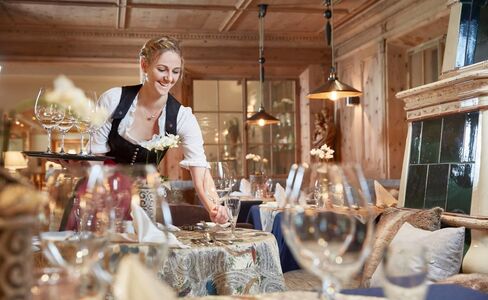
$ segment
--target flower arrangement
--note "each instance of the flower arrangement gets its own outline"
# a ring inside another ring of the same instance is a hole
[[[251,153],[250,153],[245,156],[246,160],[252,160],[254,163],[254,173],[258,175],[259,174],[264,174],[264,164],[265,166],[268,162],[269,161],[265,158],[263,158],[259,155]]]
[[[90,102],[96,101],[96,99],[89,99],[85,94],[83,90],[75,86],[71,80],[64,75],[60,75],[53,82],[54,89],[48,90],[45,96],[45,101],[58,104],[66,108],[70,108],[72,112],[82,119],[87,121],[95,127],[100,127],[108,119],[108,113],[106,109],[102,107],[98,107],[95,111]]]
[[[157,164],[158,166],[162,158],[162,154],[161,151],[164,151],[170,148],[175,148],[179,146],[180,140],[179,135],[167,134],[162,134],[158,135],[154,134],[152,139],[148,141],[140,144],[142,146],[150,151],[156,151],[157,155]]]
[[[323,144],[321,147],[312,149],[310,152],[311,155],[316,157],[320,160],[326,160],[326,161],[333,158],[333,155],[335,151],[326,144]]]

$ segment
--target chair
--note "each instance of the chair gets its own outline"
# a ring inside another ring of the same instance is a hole
[[[201,221],[211,222],[211,221],[208,213],[204,207],[199,205],[179,204],[170,204],[170,209],[172,217],[173,225],[178,226],[189,225],[193,225]]]

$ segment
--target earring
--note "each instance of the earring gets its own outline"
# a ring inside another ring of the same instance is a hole
[[[147,82],[148,81],[148,77],[147,73],[143,73],[143,83]]]

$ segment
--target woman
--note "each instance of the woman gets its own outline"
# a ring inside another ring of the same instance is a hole
[[[140,68],[142,76],[142,85],[112,88],[104,93],[100,98],[100,105],[106,108],[112,116],[100,129],[94,136],[92,148],[93,153],[101,153],[115,157],[115,162],[125,164],[144,163],[148,162],[157,164],[156,152],[150,151],[141,146],[145,142],[151,140],[155,134],[166,133],[179,135],[181,139],[180,147],[184,149],[184,160],[179,164],[190,171],[196,192],[214,222],[223,223],[227,221],[228,217],[224,207],[213,203],[204,190],[204,180],[208,165],[203,147],[203,140],[200,128],[190,108],[182,106],[169,92],[181,76],[183,69],[183,60],[178,41],[170,37],[165,36],[148,40],[140,51]]]

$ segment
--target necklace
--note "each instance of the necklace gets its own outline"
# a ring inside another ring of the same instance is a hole
[[[145,117],[147,121],[151,121],[159,115],[160,115],[162,109],[161,109],[156,112],[151,114],[145,107],[144,109],[146,113]],[[149,115],[146,114],[149,113]]]

